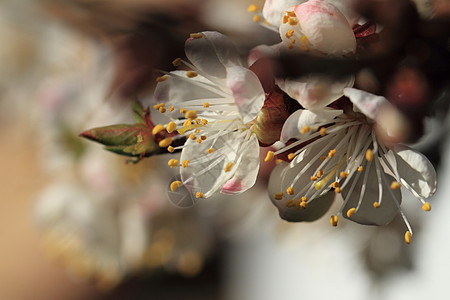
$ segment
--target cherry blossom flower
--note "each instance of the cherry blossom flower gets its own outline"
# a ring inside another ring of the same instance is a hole
[[[259,142],[253,130],[254,120],[264,104],[265,94],[257,75],[243,65],[236,49],[228,38],[218,32],[204,32],[194,34],[186,42],[185,49],[189,62],[178,59],[174,61],[175,66],[183,64],[192,70],[188,71],[173,71],[159,78],[155,93],[155,99],[161,103],[153,106],[171,118],[171,122],[165,125],[157,125],[153,131],[166,130],[171,133],[176,130],[187,137],[186,144],[176,147],[171,146],[172,139],[163,140],[160,144],[171,152],[182,148],[180,160],[171,159],[168,166],[180,168],[181,181],[174,181],[170,187],[173,191],[183,184],[196,198],[207,198],[219,191],[230,195],[243,192],[252,186],[255,182],[259,167]]]
[[[332,225],[336,226],[340,215],[357,223],[371,225],[386,225],[400,212],[408,229],[405,235],[405,241],[409,243],[413,232],[400,206],[402,197],[400,187],[404,187],[421,201],[423,210],[427,211],[431,209],[430,204],[424,200],[432,195],[436,188],[436,174],[434,168],[425,156],[406,146],[398,144],[386,144],[377,136],[374,121],[380,112],[388,107],[395,110],[385,98],[352,88],[348,88],[343,91],[353,104],[353,110],[349,103],[342,105],[342,109],[325,108],[318,110],[299,110],[290,116],[283,127],[281,141],[285,143],[292,142],[273,154],[286,154],[290,162],[282,162],[275,169],[269,182],[269,192],[273,203],[279,208],[281,217],[289,221],[311,221],[321,217],[332,204],[335,194],[342,196],[343,203],[337,214],[332,216],[330,221]]]

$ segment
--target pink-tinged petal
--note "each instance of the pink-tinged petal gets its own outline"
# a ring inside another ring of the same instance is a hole
[[[400,189],[392,190],[389,185],[396,180],[391,176],[385,173],[380,169],[382,188],[382,200],[379,208],[375,208],[373,203],[379,199],[379,187],[378,183],[375,163],[372,161],[367,179],[364,185],[364,172],[359,177],[353,176],[348,185],[348,188],[343,189],[342,194],[346,202],[343,208],[343,216],[348,219],[357,223],[367,225],[385,225],[390,223],[398,213],[402,198]],[[360,206],[351,217],[347,217],[347,211],[352,208],[357,208],[363,186],[365,186],[365,192]],[[348,195],[350,188],[355,180],[357,180],[357,182],[354,189],[350,195]],[[364,171],[368,168],[367,163],[363,165]]]
[[[348,97],[353,104],[355,105],[358,110],[371,119],[375,119],[381,110],[382,107],[386,106],[391,105],[386,98],[369,93],[358,89],[352,88],[345,88],[344,91],[344,95]]]
[[[298,101],[304,108],[311,109],[319,109],[330,104],[344,95],[344,89],[353,86],[354,82],[354,76],[349,76],[340,80],[333,80],[325,76],[312,75],[296,79],[277,79],[277,83],[281,89],[285,92],[292,98]]]
[[[263,16],[272,26],[276,27],[280,26],[282,18],[282,14],[290,7],[301,4],[307,0],[266,0],[263,9]]]
[[[351,27],[344,15],[333,5],[326,1],[316,0],[311,0],[300,5],[296,6],[294,10],[299,22],[300,29],[306,37],[312,48],[327,54],[343,55],[356,52],[356,40]]]
[[[327,122],[332,122],[334,118],[338,116],[343,113],[343,111],[329,108],[325,108],[320,110],[298,110],[293,113],[286,121],[283,127],[281,135],[281,142],[285,143],[293,138],[300,138],[302,135],[300,131],[306,126],[313,127],[315,126],[315,124]]]
[[[255,184],[259,169],[259,146],[257,138],[253,135],[248,142],[247,140],[242,146],[241,157],[239,164],[236,167],[236,171],[231,179],[226,182],[222,188],[221,192],[227,194],[238,194],[243,192],[249,189]]]
[[[232,66],[240,66],[242,65],[240,57],[236,48],[229,38],[220,33],[212,31],[209,31],[200,33],[199,38],[189,38],[185,44],[185,52],[187,57],[200,71],[204,72],[208,75],[224,79],[227,73],[225,68]]]
[[[416,193],[425,198],[432,196],[436,190],[437,185],[436,178],[436,172],[430,161],[422,154],[406,146],[398,145],[393,149],[397,165],[397,169],[401,178],[405,180]]]
[[[253,65],[256,61],[262,58],[269,57],[271,57],[279,55],[280,47],[281,47],[283,43],[277,43],[279,44],[269,45],[260,45],[255,47],[251,50],[249,55],[248,58],[248,64],[249,66]]]
[[[265,98],[265,94],[262,86],[256,74],[246,68],[234,66],[234,67],[227,68],[227,84],[233,95],[234,99],[242,118],[243,122],[246,123],[253,120],[257,115],[263,106]]]

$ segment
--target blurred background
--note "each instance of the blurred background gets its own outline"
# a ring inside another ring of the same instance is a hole
[[[330,227],[327,216],[314,223],[290,224],[281,220],[266,194],[265,186],[271,168],[261,169],[259,181],[253,189],[237,197],[220,196],[186,208],[175,207],[166,197],[167,186],[176,172],[167,167],[168,156],[151,157],[137,164],[127,164],[126,159],[103,150],[101,146],[81,139],[77,135],[89,128],[118,123],[132,123],[131,101],[136,96],[149,106],[158,70],[172,70],[171,60],[183,55],[184,41],[192,31],[217,30],[230,36],[244,53],[256,45],[277,43],[280,36],[255,23],[246,8],[252,3],[262,9],[264,1],[222,0],[108,0],[1,0],[0,5],[0,233],[0,299],[273,299],[277,297],[284,299],[401,299],[446,298],[450,247],[450,220],[447,216],[450,206],[446,196],[450,191],[450,160],[445,153],[450,153],[448,105],[448,73],[433,72],[435,64],[448,63],[450,43],[448,27],[450,3],[444,0],[416,0],[422,26],[417,31],[426,45],[444,45],[444,49],[420,78],[431,92],[427,96],[424,135],[414,146],[431,160],[438,172],[438,191],[431,201],[433,209],[428,215],[420,209],[421,203],[404,191],[403,207],[415,231],[413,242],[407,246],[403,241],[404,228],[400,217],[386,227],[368,227],[346,222],[336,228]],[[411,82],[400,77],[400,86],[408,88]],[[437,27],[435,37],[422,32]],[[424,47],[434,53],[435,46]],[[410,118],[417,118],[417,110]]]

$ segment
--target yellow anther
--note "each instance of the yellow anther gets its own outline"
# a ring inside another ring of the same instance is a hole
[[[359,166],[357,170],[358,172],[362,172],[363,171],[363,167],[361,166]]]
[[[166,127],[167,132],[170,133],[171,133],[176,130],[177,124],[172,121],[168,123]]]
[[[275,194],[274,195],[274,199],[279,200],[281,200],[282,199],[284,194],[282,193],[284,192],[280,192]]]
[[[184,168],[188,167],[188,165],[190,161],[188,160],[184,160],[182,163],[182,167]]]
[[[412,236],[410,231],[406,231],[404,238],[406,243],[409,244],[410,244],[411,240],[411,238]]]
[[[203,140],[200,138],[198,138],[197,141],[199,144],[202,143]]]
[[[294,203],[297,210],[301,209],[300,208],[300,201],[298,199],[294,199]]]
[[[289,195],[293,195],[294,193],[294,189],[292,187],[288,187],[287,190],[286,190]]]
[[[208,138],[206,136],[202,136],[200,137],[202,140],[206,140]]]
[[[401,184],[396,181],[393,181],[390,186],[391,189],[395,190],[400,188],[401,186]]]
[[[330,185],[334,188],[339,188],[340,187],[339,182],[336,181],[334,182]]]
[[[179,161],[175,159],[170,159],[168,162],[168,164],[171,168],[176,167],[179,163]]]
[[[207,151],[208,154],[210,154],[215,150],[213,148],[209,148]]]
[[[304,195],[302,198],[301,196],[301,201],[304,202],[308,201],[307,200],[307,199]]]
[[[156,78],[156,82],[163,82],[164,81],[169,77],[165,75],[163,76],[161,76]]]
[[[199,75],[195,72],[193,71],[188,71],[186,74],[187,77],[189,78],[193,78]]]
[[[296,13],[293,11],[287,11],[286,13],[288,17],[296,17]]]
[[[170,112],[174,111],[174,107],[173,106],[169,106],[169,110]]]
[[[291,50],[292,49],[295,47],[291,44],[289,44],[288,43],[287,48]]]
[[[167,149],[168,152],[173,153],[174,151],[174,147],[170,146],[168,146]]]
[[[291,160],[295,157],[295,154],[294,153],[290,153],[289,155],[288,153],[288,159]]]
[[[154,128],[153,126],[152,133],[154,135],[155,135],[165,129],[163,125],[161,124],[156,125]]]
[[[286,206],[289,208],[295,205],[293,200],[291,199],[286,202]]]
[[[197,125],[199,125],[200,124],[199,119],[196,119],[195,121],[194,119],[194,123]]]
[[[347,211],[347,215],[349,218],[355,213],[356,209],[357,208],[351,208]]]
[[[296,40],[294,39],[291,40],[292,44],[295,44]]]
[[[196,138],[197,137],[193,134],[195,133],[191,133],[189,136],[190,139],[195,140]]]
[[[258,15],[254,15],[253,18],[253,22],[256,22],[257,23],[261,21],[261,17]]]
[[[329,157],[331,158],[334,157],[335,153],[336,155],[336,151],[337,150],[333,149],[329,151],[328,156]]]
[[[204,198],[204,197],[203,193],[199,192],[196,193],[196,198]]]
[[[289,16],[285,15],[284,15],[282,20],[283,24],[286,24],[288,22],[289,18]]]
[[[298,20],[297,20],[293,18],[289,18],[288,21],[289,25],[294,26],[298,24]]]
[[[274,152],[272,151],[268,151],[264,160],[264,162],[269,162],[273,160],[274,156]]]
[[[324,161],[326,158],[326,156],[320,156],[320,160]]]
[[[305,209],[306,207],[307,209],[307,202],[305,201],[303,201],[299,203],[299,206]]]
[[[379,202],[375,201],[373,204],[374,209],[375,208],[379,208],[380,206]]]
[[[171,137],[167,137],[169,138],[166,138],[160,141],[158,145],[160,145],[158,146],[162,148],[166,148],[172,143],[172,139]]]
[[[311,181],[316,181],[318,178],[316,176],[312,176],[310,177]]]
[[[224,169],[225,172],[231,171],[229,170],[232,168],[233,164],[234,163],[231,162],[227,163],[227,164]]]
[[[193,123],[190,122],[192,121],[188,119],[189,120],[187,120],[183,123],[183,127],[189,126]]]
[[[174,66],[176,67],[181,65],[181,58],[176,58],[176,59],[172,61],[173,66]]]
[[[192,33],[191,32],[190,37],[194,39],[199,39],[203,37],[204,35],[201,33]]]
[[[180,113],[184,114],[188,111],[186,109],[182,108],[180,109]]]
[[[204,125],[208,124],[208,121],[206,119],[202,119],[201,121],[202,125]]]
[[[283,161],[282,159],[276,159],[275,164],[276,162],[276,166],[277,165]]]
[[[336,227],[338,223],[338,216],[334,216],[334,215],[330,217],[330,224],[334,227]]]
[[[337,193],[338,194],[342,192],[340,187],[336,187],[334,190],[336,194]]]
[[[285,35],[288,39],[292,37],[294,34],[294,30],[291,29],[290,31],[289,29]]]
[[[422,206],[422,209],[425,211],[429,211],[431,210],[431,206],[429,202],[425,202]]]
[[[166,108],[164,107],[160,107],[159,110],[160,113],[165,113],[166,112]]]
[[[248,12],[254,12],[258,10],[258,7],[256,5],[252,4],[248,7],[247,11],[248,9]]]
[[[160,104],[153,105],[153,107],[155,110],[159,110],[160,109],[158,108],[165,107],[165,103],[158,103]]]
[[[316,173],[317,178],[321,178],[323,175],[323,170],[319,169],[321,170],[318,170],[317,175]]]
[[[365,156],[367,161],[372,161],[373,159],[373,153],[371,149],[367,149],[366,152]]]
[[[326,128],[323,127],[319,129],[321,130],[319,131],[321,136],[325,136],[327,133]]]
[[[340,177],[343,178],[347,178],[349,175],[349,173],[342,171],[340,173]]]
[[[209,108],[210,106],[210,104],[206,102],[204,103],[203,104],[204,109],[205,108]]]
[[[193,110],[190,110],[185,113],[185,118],[188,119],[196,119],[197,117],[197,111]]]
[[[310,131],[310,127],[306,125],[307,126],[305,126],[299,131],[303,134],[304,134]]]
[[[178,187],[180,187],[182,185],[183,185],[181,181],[175,181],[171,183],[170,188],[173,193]]]
[[[196,129],[195,132],[196,134],[200,133],[200,129]]]

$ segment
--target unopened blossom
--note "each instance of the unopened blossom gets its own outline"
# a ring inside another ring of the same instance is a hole
[[[420,200],[423,210],[427,211],[431,209],[430,204],[424,200],[432,195],[436,188],[436,172],[426,157],[410,148],[399,144],[386,144],[377,136],[374,121],[383,108],[390,105],[386,98],[348,87],[343,91],[353,104],[343,102],[342,109],[324,108],[317,110],[299,110],[290,116],[283,127],[281,141],[289,144],[273,154],[277,155],[284,154],[290,162],[283,162],[276,167],[269,183],[269,191],[272,202],[280,209],[280,215],[289,221],[310,221],[318,218],[325,214],[332,202],[335,194],[341,196],[343,200],[340,210],[330,218],[331,225],[336,226],[340,216],[362,224],[373,225],[386,225],[400,212],[408,229],[404,238],[409,244],[413,231],[400,207],[402,198],[400,187],[404,187]]]
[[[178,59],[174,61],[175,65],[183,65],[191,69],[190,71],[173,71],[159,78],[154,97],[159,103],[154,107],[172,119],[167,125],[157,125],[154,131],[163,130],[184,134],[188,140],[183,146],[173,147],[170,140],[164,141],[162,147],[168,147],[169,153],[181,148],[181,160],[173,159],[169,160],[168,165],[180,169],[181,181],[173,181],[170,187],[174,192],[182,184],[197,198],[209,197],[219,191],[229,194],[241,193],[251,187],[255,182],[259,167],[259,146],[258,139],[253,131],[254,121],[264,103],[265,95],[263,88],[256,74],[244,67],[234,46],[228,38],[218,32],[204,32],[193,34],[186,42],[185,49],[189,62]]]
[[[279,32],[282,42],[276,45],[270,46],[263,45],[256,47],[251,55],[251,62],[264,55],[276,55],[281,51],[289,51],[301,53],[308,53],[320,56],[331,56],[340,57],[352,55],[356,52],[356,39],[352,29],[353,19],[352,24],[334,4],[338,5],[342,10],[350,11],[348,3],[339,1],[310,0],[306,1],[266,1],[263,11],[263,15],[267,21],[266,27]],[[276,81],[279,87],[304,107],[310,109],[314,109],[325,106],[338,99],[343,95],[343,89],[353,86],[354,80],[353,76],[348,76],[338,80],[330,78],[324,75],[309,74],[300,78],[281,78]]]

